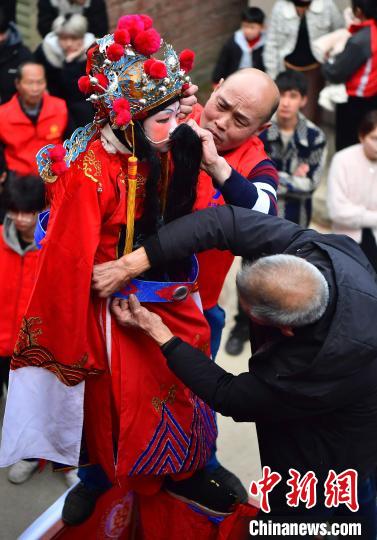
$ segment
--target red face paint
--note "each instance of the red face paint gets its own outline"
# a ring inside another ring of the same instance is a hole
[[[178,101],[167,107],[167,108],[144,120],[143,125],[144,131],[146,136],[154,148],[160,152],[164,152],[168,151],[169,145],[169,138],[171,134],[177,126],[177,116],[179,112],[179,103]]]

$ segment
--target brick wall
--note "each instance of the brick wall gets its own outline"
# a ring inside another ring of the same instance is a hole
[[[171,43],[177,51],[187,48],[192,48],[196,53],[196,59],[195,68],[192,73],[192,79],[200,84],[203,94],[208,93],[212,68],[222,45],[229,35],[239,26],[240,14],[248,2],[241,0],[193,0],[189,2],[181,0],[106,0],[112,29],[121,14],[144,12],[153,17],[156,29],[161,33],[166,41]]]

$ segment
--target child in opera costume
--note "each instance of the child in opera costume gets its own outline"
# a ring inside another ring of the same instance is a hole
[[[142,538],[173,538],[174,505],[181,505],[177,515],[183,528],[182,512],[193,513],[191,508],[174,498],[174,486],[206,465],[216,438],[216,426],[213,412],[169,371],[159,348],[143,333],[118,326],[111,314],[111,299],[100,299],[91,289],[92,265],[111,260],[136,247],[162,224],[209,204],[214,189],[196,185],[202,153],[200,140],[187,125],[177,126],[180,96],[190,82],[187,72],[192,68],[193,52],[186,50],[178,57],[171,45],[164,43],[147,15],[128,15],[119,19],[117,31],[98,40],[88,52],[87,75],[79,79],[79,86],[96,108],[95,122],[77,130],[63,146],[46,146],[37,155],[40,172],[46,183],[51,210],[40,217],[41,252],[36,284],[21,328],[12,361],[7,406],[4,422],[0,464],[6,466],[20,459],[41,458],[76,466],[83,460],[92,465],[80,469],[81,484],[67,496],[62,519],[73,526],[90,516],[99,495],[115,483],[131,494],[138,512]],[[134,292],[183,339],[209,352],[209,329],[195,298],[196,262],[188,261],[149,275],[132,283],[118,294],[124,297]],[[200,507],[216,507],[210,516],[222,519],[230,514],[238,498],[221,485],[221,504],[212,506],[210,499],[200,501]],[[187,533],[203,539],[216,538],[217,528],[205,515],[196,514],[199,528]],[[91,494],[92,502],[83,513],[75,511],[83,491]],[[170,495],[159,498],[159,491],[168,477]],[[162,524],[156,534],[156,520]]]

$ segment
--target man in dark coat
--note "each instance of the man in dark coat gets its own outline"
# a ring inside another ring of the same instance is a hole
[[[369,500],[375,516],[375,488],[372,480],[377,461],[377,335],[374,324],[377,307],[377,276],[356,243],[344,236],[320,234],[279,218],[244,209],[229,206],[209,209],[180,219],[160,229],[157,236],[147,241],[144,247],[117,261],[97,266],[94,271],[94,286],[104,296],[118,288],[120,282],[130,279],[150,266],[165,264],[199,251],[212,248],[226,249],[255,262],[238,276],[237,281],[241,303],[251,320],[251,341],[253,353],[248,372],[234,377],[206,358],[203,354],[172,335],[163,322],[156,319],[131,296],[131,301],[114,301],[113,309],[120,323],[141,327],[162,346],[169,366],[180,379],[215,410],[238,421],[256,421],[262,466],[267,465],[282,475],[283,480],[270,494],[272,513],[277,515],[309,513],[301,504],[298,508],[289,508],[286,503],[288,470],[293,467],[302,475],[313,470],[318,480],[317,505],[311,512],[323,518],[333,511],[324,507],[324,482],[331,468],[338,474],[347,469],[357,470],[359,477],[359,488],[370,494]],[[369,522],[369,533],[373,535],[374,523]]]
[[[23,44],[21,36],[14,22],[10,22],[7,15],[5,7],[0,7],[0,105],[9,101],[16,91],[15,84],[15,80],[18,67],[23,63],[32,59],[32,54],[28,48]]]

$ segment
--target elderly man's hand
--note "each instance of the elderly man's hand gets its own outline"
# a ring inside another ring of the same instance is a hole
[[[92,280],[92,288],[97,291],[100,297],[108,297],[116,291],[120,289],[123,285],[133,277],[127,271],[127,267],[122,263],[121,258],[117,260],[111,261],[94,266]]]
[[[195,94],[196,94],[198,90],[198,86],[193,84],[189,84],[191,85],[184,91],[180,100],[180,112],[178,115],[179,118],[183,119],[191,113],[194,106],[197,102],[197,98]]]
[[[201,168],[215,180],[217,184],[222,185],[230,177],[232,170],[230,166],[223,157],[219,156],[212,133],[209,131],[200,127],[194,120],[190,119],[186,122],[197,134],[201,140],[203,156],[202,157]]]
[[[157,342],[158,345],[160,346],[168,342],[173,336],[173,335],[169,329],[163,322],[160,316],[148,310],[142,306],[136,296],[131,294],[129,300],[119,299],[117,298],[113,300],[111,310],[119,324],[123,326],[131,327],[140,329]]]
[[[150,268],[150,264],[144,248],[142,247],[116,260],[100,264],[94,266],[92,280],[92,288],[97,291],[100,297],[107,297],[124,286],[129,280],[137,276]]]

